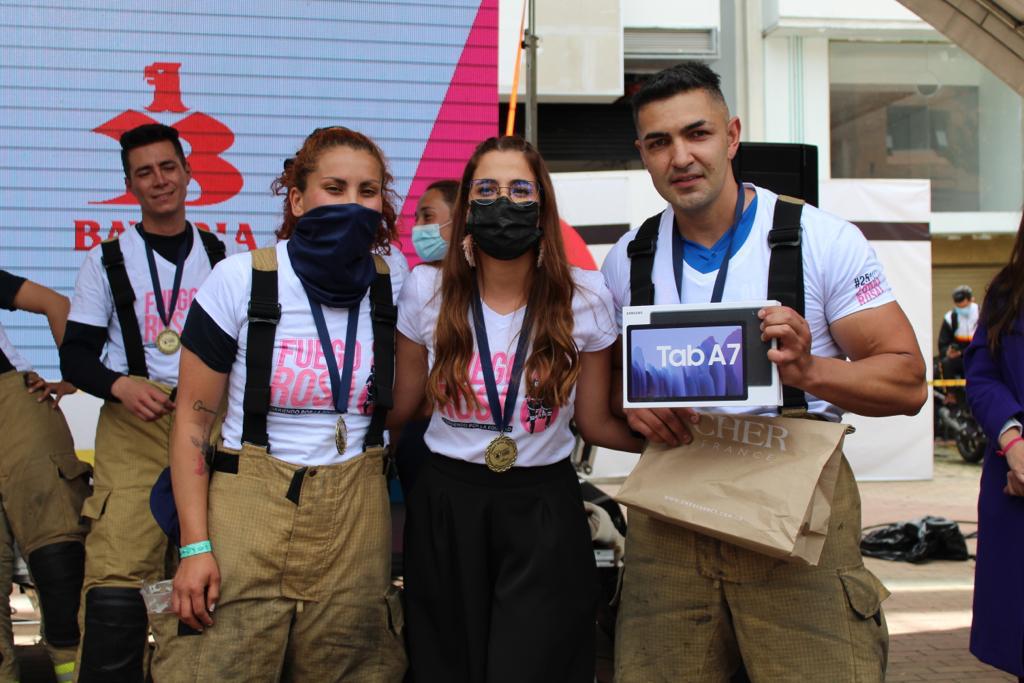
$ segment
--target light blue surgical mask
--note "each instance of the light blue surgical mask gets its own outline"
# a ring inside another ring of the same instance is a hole
[[[423,261],[430,262],[440,261],[446,254],[448,247],[448,243],[440,234],[440,228],[451,223],[449,221],[444,224],[433,224],[417,225],[412,228],[412,240],[416,253]]]

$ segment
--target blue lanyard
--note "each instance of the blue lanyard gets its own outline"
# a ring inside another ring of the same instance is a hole
[[[505,397],[504,410],[499,400],[497,386],[488,341],[481,300],[477,283],[474,278],[472,305],[474,328],[483,377],[492,418],[499,434],[503,434],[512,420],[517,399],[528,341],[532,327],[532,320],[529,314],[529,308],[525,311],[523,323],[521,327]]]
[[[733,222],[728,231],[729,239],[724,257],[717,274],[710,303],[716,303],[721,302],[728,271],[729,261],[731,257],[734,239],[742,216],[745,197],[745,189],[741,183],[737,183],[738,187],[738,193]],[[672,232],[673,236],[673,264],[676,284],[681,304],[683,300],[682,290],[684,254],[685,244],[677,226],[675,218],[673,218]]]
[[[321,305],[312,298],[307,291],[311,311],[330,376],[331,388],[336,411],[341,414],[347,413],[349,397],[351,391],[356,342],[359,318],[359,312],[361,301],[356,303],[348,309],[348,319],[343,362],[343,373],[340,378],[334,350]]]
[[[136,227],[144,243],[153,286],[155,303],[159,317],[165,328],[170,328],[171,320],[175,310],[180,291],[180,287],[185,263],[193,245],[192,225],[186,224],[186,237],[179,250],[175,264],[175,271],[172,288],[172,295],[169,305],[169,310],[165,310],[163,296],[153,250],[150,244],[145,238],[143,225],[139,223]]]

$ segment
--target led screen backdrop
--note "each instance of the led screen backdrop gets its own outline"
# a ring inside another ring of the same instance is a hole
[[[178,128],[193,170],[187,214],[192,222],[223,234],[230,252],[269,244],[280,219],[281,199],[270,194],[269,185],[308,133],[317,127],[340,123],[374,137],[389,158],[404,216],[411,216],[418,196],[433,179],[457,176],[476,143],[497,130],[497,0],[295,1],[199,2],[44,2],[36,3],[0,2],[5,18],[0,75],[0,267],[70,295],[85,251],[140,219],[134,199],[125,193],[117,139],[122,130],[153,120]],[[57,376],[57,357],[43,317],[3,311],[0,318],[14,344],[44,375]],[[407,235],[402,250],[413,253]]]

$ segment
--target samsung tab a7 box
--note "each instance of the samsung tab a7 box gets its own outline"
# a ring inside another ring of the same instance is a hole
[[[781,386],[777,368],[766,356],[775,343],[762,342],[758,311],[765,307],[780,305],[774,301],[748,301],[711,304],[688,304],[627,307],[623,309],[623,368],[624,404],[625,408],[656,407],[703,407],[781,405]]]

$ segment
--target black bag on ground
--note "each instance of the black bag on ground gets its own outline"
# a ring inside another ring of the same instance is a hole
[[[969,557],[964,537],[957,523],[942,517],[926,516],[916,520],[886,525],[873,530],[864,535],[860,545],[862,555],[890,560],[920,563],[935,559],[964,561]]]

